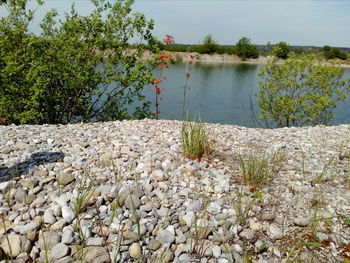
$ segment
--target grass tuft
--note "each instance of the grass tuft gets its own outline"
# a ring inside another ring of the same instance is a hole
[[[213,144],[207,135],[206,129],[203,123],[195,121],[184,121],[182,124],[181,134],[182,136],[182,150],[186,157],[193,159],[201,160],[205,156],[209,158],[213,151]]]

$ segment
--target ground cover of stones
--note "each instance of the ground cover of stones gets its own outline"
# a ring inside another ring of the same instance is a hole
[[[198,161],[185,158],[181,149],[181,121],[172,121],[141,120],[131,121],[66,125],[18,126],[0,126],[0,262],[222,262],[349,262],[350,254],[350,125],[273,129],[257,129],[226,125],[204,124],[214,143],[214,151],[211,158]],[[267,159],[275,153],[282,156],[279,166],[271,175],[271,179],[259,186],[243,182],[239,159],[252,155]]]

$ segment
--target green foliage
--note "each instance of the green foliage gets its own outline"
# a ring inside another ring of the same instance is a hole
[[[334,48],[329,46],[325,46],[320,50],[323,51],[324,55],[326,59],[333,59],[338,58],[344,60],[346,60],[348,56],[348,54],[346,52],[342,51],[337,48]]]
[[[280,42],[272,48],[272,54],[277,57],[280,58],[285,59],[287,58],[290,51],[290,49],[289,45],[285,42]]]
[[[215,52],[216,52],[218,45],[214,40],[211,34],[209,34],[204,38],[203,43],[203,49],[204,53],[211,54]]]
[[[134,101],[143,99],[141,92],[144,86],[153,80],[151,67],[139,59],[148,48],[153,52],[158,52],[158,42],[151,34],[153,22],[147,21],[144,15],[139,13],[130,14],[133,0],[124,1],[120,0],[112,3],[101,0],[93,0],[94,10],[86,16],[79,15],[73,5],[65,17],[59,20],[56,9],[49,11],[45,16],[40,25],[42,31],[39,36],[31,33],[28,28],[33,21],[34,11],[27,8],[27,0],[8,0],[5,4],[10,13],[0,20],[0,116],[6,118],[11,123],[21,124],[28,123],[67,123],[76,121],[124,119],[134,117],[128,111],[126,106]],[[136,112],[138,116],[148,116],[147,103]],[[132,50],[129,42],[137,38],[142,43]]]
[[[332,111],[336,106],[337,102],[345,100],[348,94],[349,85],[349,81],[342,80],[342,69],[336,63],[323,63],[317,60],[316,55],[302,55],[297,57],[295,54],[291,53],[290,57],[281,64],[276,58],[272,60],[260,70],[259,75],[263,80],[259,82],[260,88],[257,95],[258,102],[261,112],[261,118],[275,121],[278,127],[326,124],[334,116]]]
[[[262,156],[250,154],[247,159],[239,155],[239,164],[241,172],[241,175],[243,182],[251,186],[258,187],[268,184],[271,178],[271,176],[279,170],[281,165],[285,158],[285,152],[284,153],[281,149],[270,156]]]
[[[204,126],[201,122],[183,121],[182,126],[181,132],[182,140],[182,149],[184,153],[187,157],[200,160],[204,156],[209,156],[212,152],[213,148],[212,143],[208,137],[206,130]]]
[[[242,37],[236,44],[236,54],[241,58],[244,60],[250,58],[256,58],[259,56],[259,52],[257,46],[253,44],[252,44],[250,39],[246,37]]]

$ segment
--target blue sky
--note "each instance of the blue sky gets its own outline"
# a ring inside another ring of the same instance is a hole
[[[150,19],[152,18],[155,22],[154,34],[161,39],[166,33],[174,36],[177,43],[197,44],[210,32],[219,44],[235,44],[242,36],[248,36],[255,44],[265,44],[269,41],[274,42],[285,41],[292,45],[314,45],[319,46],[328,45],[342,47],[350,47],[350,0],[226,0],[136,0],[132,10],[144,13]],[[50,8],[55,8],[61,13],[69,9],[71,0],[46,0],[46,5],[38,9],[38,18]],[[89,13],[92,6],[89,0],[75,0],[77,9],[83,14]]]
[[[160,36],[166,33],[174,35],[177,42],[182,43],[197,43],[203,39],[206,34],[211,33],[220,44],[235,44],[243,35],[251,38],[254,43],[264,44],[268,41],[274,42],[285,41],[294,45],[315,45],[322,46],[328,44],[334,46],[345,46],[350,47],[350,1],[318,1],[304,0],[284,1],[250,0],[240,1],[226,0],[222,1],[214,0],[209,1],[191,0],[187,1],[181,0],[174,1],[168,0],[136,0],[135,9],[144,13],[149,17],[155,20],[155,35]]]

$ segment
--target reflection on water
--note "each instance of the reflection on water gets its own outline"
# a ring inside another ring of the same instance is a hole
[[[258,90],[258,76],[257,76],[260,65],[248,64],[218,63],[196,63],[193,68],[189,82],[189,89],[187,92],[186,106],[189,116],[200,116],[203,122],[240,125],[250,127],[260,127],[253,119],[250,102],[256,103],[256,99],[254,95]],[[185,82],[185,75],[187,71],[187,65],[179,63],[170,67],[164,74],[168,79],[161,84],[166,90],[161,95],[166,99],[160,103],[160,118],[165,119],[182,119],[183,88],[181,89]],[[335,113],[335,117],[330,124],[339,123],[350,123],[350,98],[347,101],[339,103]],[[144,93],[147,99],[154,101],[154,94],[151,86],[146,86]],[[350,78],[350,69],[344,69],[344,77]]]

